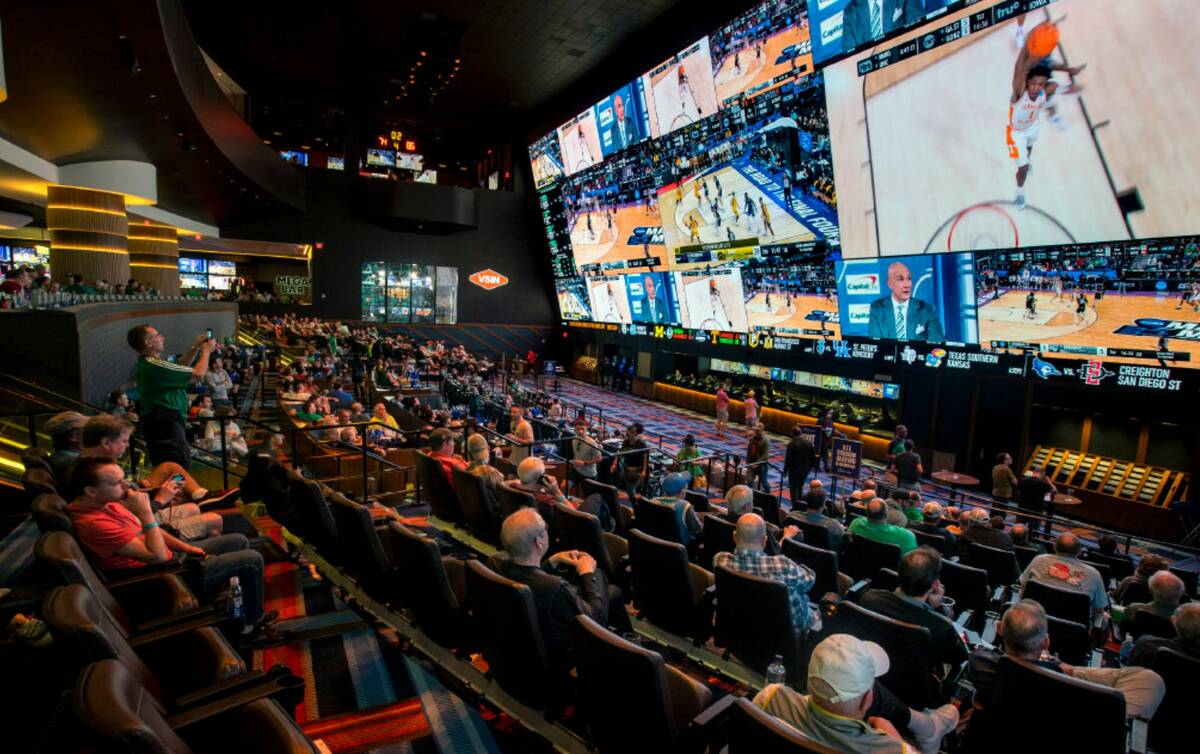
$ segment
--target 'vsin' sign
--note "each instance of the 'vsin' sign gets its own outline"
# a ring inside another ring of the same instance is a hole
[[[472,274],[469,277],[470,282],[484,289],[490,291],[505,285],[510,281],[507,277],[489,268]]]

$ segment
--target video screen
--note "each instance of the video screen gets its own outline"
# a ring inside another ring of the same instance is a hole
[[[657,200],[652,189],[645,187],[654,180],[652,174],[644,173],[636,150],[621,154],[604,163],[602,168],[572,177],[562,184],[562,197],[576,273],[596,274],[632,268],[665,269],[667,265]]]
[[[414,177],[414,182],[419,182],[433,184],[437,183],[437,169],[428,169],[418,172]]]
[[[217,260],[210,260],[207,264],[209,274],[214,275],[237,276],[236,263]]]
[[[718,269],[686,271],[675,273],[682,326],[696,330],[748,332],[748,324],[740,271],[736,266]]]
[[[642,89],[641,79],[624,86],[594,106],[595,118],[600,138],[600,148],[604,158],[640,142],[649,137],[650,133],[649,119]]]
[[[557,278],[555,284],[560,314],[563,320],[574,321],[588,321],[592,320],[590,300],[585,279],[581,277]]]
[[[924,21],[928,16],[942,10],[955,0],[808,0],[810,18],[815,30],[813,37],[813,56],[817,65],[858,49],[872,42]]]
[[[668,273],[643,272],[624,275],[632,321],[636,323],[680,325],[680,318],[675,292],[673,277]]]
[[[212,290],[229,290],[232,286],[233,277],[221,275],[212,275],[210,274],[208,278],[208,288]]]
[[[192,273],[180,273],[180,286],[184,289],[198,289],[203,290],[208,288],[208,275]]]
[[[333,170],[344,170],[344,157],[338,156],[337,157],[331,156],[326,156],[326,169]]]
[[[652,136],[660,137],[698,121],[717,112],[718,106],[707,36],[641,76]]]
[[[846,258],[1045,246],[1187,235],[1197,233],[1200,184],[1194,180],[1200,108],[1179,107],[1181,92],[1200,90],[1200,70],[1191,51],[1200,29],[1200,16],[1191,4],[1164,0],[1143,0],[1134,4],[1112,0],[1010,0],[998,3],[976,3],[824,70]],[[1170,71],[1170,86],[1148,85],[1145,75],[1130,75],[1134,71]]]
[[[602,159],[599,137],[596,124],[595,112],[589,108],[558,128],[558,136],[565,175],[571,175],[599,163]]]
[[[760,245],[773,255],[797,245],[821,242],[831,245],[840,245],[836,194],[833,187],[831,154],[821,75],[816,75],[799,82],[791,82],[744,103],[729,117],[741,127],[732,138],[711,146],[697,158],[697,163],[710,165],[658,190],[664,241],[672,265],[714,262],[713,256],[724,246],[735,259],[759,255],[746,248]]]
[[[768,330],[776,334],[815,338],[841,339],[841,333],[834,265],[823,251],[816,250],[801,254],[795,254],[779,264],[768,261],[742,267],[749,331]]]
[[[15,246],[11,248],[11,261],[18,264],[27,265],[31,265],[48,264],[49,258],[49,252],[48,247],[42,246],[32,247],[25,247]]]
[[[374,148],[369,148],[367,152],[366,164],[370,166],[380,166],[393,167],[395,164],[395,155],[394,151]]]
[[[179,271],[189,273],[205,273],[207,270],[207,260],[198,258],[179,257],[178,261]]]
[[[542,137],[530,145],[529,149],[535,188],[540,191],[563,177],[564,173],[560,146],[556,131]]]
[[[308,166],[308,157],[307,153],[300,151],[280,151],[279,153],[282,158],[289,163],[301,166]]]
[[[606,323],[631,324],[632,320],[626,286],[621,275],[586,278],[586,283],[593,321]]]
[[[395,156],[395,167],[405,169],[419,171],[423,169],[423,156],[419,154],[397,152]]]
[[[0,245],[0,261],[7,262],[11,260],[10,246],[4,245]]]
[[[1084,357],[1103,356],[1110,360],[1132,363],[1157,363],[1160,359],[1182,367],[1200,368],[1200,241],[1189,238],[1149,242],[1127,242],[1105,246],[1074,246],[976,253],[976,276],[980,338],[983,347],[1028,344],[1055,355]]]
[[[718,104],[723,107],[744,92],[756,93],[775,86],[787,79],[808,74],[814,71],[806,0],[782,0],[775,2],[769,0],[743,14],[709,36],[714,83]]]
[[[973,257],[969,252],[880,259],[842,261],[836,264],[841,332],[846,336],[906,342],[951,343],[979,344]]]

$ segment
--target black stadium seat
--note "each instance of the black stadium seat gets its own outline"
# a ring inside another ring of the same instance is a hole
[[[998,548],[991,547],[974,542],[968,542],[968,553],[965,561],[967,565],[982,569],[987,572],[989,588],[994,589],[1001,587],[1007,587],[1015,583],[1020,575],[1020,569],[1014,552]]]
[[[556,708],[566,702],[567,668],[553,668],[543,640],[532,592],[528,586],[506,578],[496,573],[477,560],[467,562],[467,580],[476,632],[481,638],[485,657],[489,666],[489,676],[495,679],[502,689],[523,703],[538,709]]]
[[[74,536],[74,527],[67,510],[68,503],[56,494],[42,494],[34,498],[30,506],[33,518],[40,532],[47,533],[54,531],[62,531]]]
[[[617,567],[628,552],[628,545],[627,541],[611,533],[602,531],[599,519],[595,515],[576,509],[565,503],[556,503],[555,526],[559,550],[578,550],[588,553],[597,561],[597,565],[607,574],[610,582],[619,584],[624,580]]]
[[[70,696],[75,716],[87,733],[84,743],[87,750],[132,752],[136,754],[227,754],[231,752],[255,752],[259,754],[315,754],[318,750],[302,731],[289,713],[274,699],[260,698],[241,704],[226,699],[168,717],[134,676],[119,661],[107,659],[88,666],[80,673]]]
[[[592,740],[600,754],[621,754],[632,751],[678,751],[690,721],[712,702],[712,691],[676,668],[666,664],[659,653],[643,648],[616,635],[587,616],[576,616],[575,649],[582,711],[587,721]],[[612,703],[619,698],[621,704],[619,724],[614,724]]]
[[[797,563],[809,567],[814,573],[816,579],[810,591],[810,600],[816,602],[829,592],[838,592],[838,555],[834,551],[820,548],[786,537],[781,544],[781,553]]]
[[[859,580],[872,577],[880,568],[897,568],[901,555],[900,547],[894,544],[882,543],[863,536],[849,536],[848,541],[845,568],[854,579]]]
[[[484,542],[499,547],[499,534],[501,521],[491,507],[489,493],[482,478],[468,471],[455,468],[452,472],[455,488],[468,531],[475,537]]]
[[[465,605],[466,594],[465,563],[455,558],[442,556],[433,540],[393,520],[388,527],[392,561],[401,587],[403,604],[411,613],[419,629],[435,642],[448,649],[461,649],[469,643],[468,615]]]
[[[933,705],[937,702],[938,684],[933,675],[932,654],[929,630],[925,627],[896,620],[867,609],[847,600],[838,605],[837,613],[827,621],[829,633],[847,633],[864,640],[870,640],[882,646],[887,653],[891,663],[889,670],[880,680],[890,690],[911,707],[919,710]]]
[[[743,573],[719,565],[714,568],[718,598],[716,614],[716,640],[718,645],[726,647],[726,654],[733,656],[759,673],[764,673],[776,655],[782,656],[788,678],[795,684],[802,676],[801,641],[805,638],[794,629],[786,585],[781,582]]]
[[[795,525],[801,530],[804,544],[824,550],[832,550],[830,530],[823,525],[802,519],[796,516],[790,516],[784,523],[788,525]]]
[[[652,500],[639,497],[635,505],[634,526],[642,532],[654,537],[676,543],[681,543],[681,534],[675,510],[668,505]]]
[[[688,561],[687,551],[681,544],[650,536],[637,529],[629,531],[629,554],[632,570],[631,581],[636,605],[642,618],[669,632],[688,637],[698,644],[704,642],[711,634],[711,608],[705,594],[714,581],[711,573]]]
[[[1195,710],[1194,690],[1200,679],[1200,661],[1171,647],[1163,647],[1153,656],[1152,669],[1162,677],[1166,687],[1166,694],[1149,727],[1149,748],[1161,754],[1182,754],[1195,751],[1196,742],[1192,716]]]
[[[1116,690],[1077,679],[1023,660],[1005,656],[1001,660],[991,698],[979,720],[973,721],[969,732],[972,744],[970,750],[987,754],[1025,750],[1048,751],[1077,751],[1092,754],[1124,754],[1126,750],[1125,698]],[[1052,700],[1052,703],[1031,703],[1031,700]],[[1065,726],[1062,721],[1077,721]]]
[[[329,503],[338,532],[344,544],[345,565],[359,585],[374,599],[385,604],[399,603],[400,586],[394,572],[391,560],[384,547],[369,509],[331,490],[329,496]]]
[[[1134,614],[1130,630],[1130,634],[1136,639],[1144,635],[1149,635],[1167,639],[1174,638],[1176,634],[1174,623],[1169,619],[1146,610],[1137,610]]]
[[[940,579],[945,589],[947,596],[955,600],[955,615],[956,619],[966,609],[974,612],[972,628],[982,626],[985,619],[984,615],[991,607],[986,571],[950,560],[943,559]]]
[[[335,522],[321,484],[306,478],[293,470],[288,472],[290,505],[298,535],[318,550],[323,558],[338,565],[342,562],[343,544],[340,540]]]
[[[445,475],[442,465],[425,451],[419,450],[414,453],[414,458],[423,499],[430,507],[430,514],[450,524],[465,524],[466,521],[456,495]]]
[[[1091,616],[1092,610],[1090,597],[1086,594],[1046,584],[1031,578],[1026,582],[1021,597],[1039,602],[1048,614],[1066,620],[1088,626],[1092,624]]]
[[[735,539],[736,525],[716,515],[706,515],[703,520],[701,563],[704,568],[711,570],[713,557],[719,552],[733,552],[735,548]]]

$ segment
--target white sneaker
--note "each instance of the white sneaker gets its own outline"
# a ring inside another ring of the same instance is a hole
[[[1014,205],[1015,205],[1017,209],[1023,210],[1027,207],[1027,203],[1025,197],[1023,193],[1018,193],[1014,201]]]
[[[1056,112],[1048,117],[1049,121],[1060,131],[1064,131],[1068,128],[1068,124],[1060,112]]]

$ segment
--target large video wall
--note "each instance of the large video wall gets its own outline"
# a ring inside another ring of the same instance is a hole
[[[1200,163],[1200,110],[1181,105],[1200,82],[1190,43],[1200,32],[1200,15],[1175,0],[1009,0],[1001,2],[778,0],[764,2],[625,84],[529,146],[563,320],[677,338],[823,352],[823,344],[852,342],[865,353],[883,353],[899,344],[948,344],[977,351],[1053,353],[1159,364],[1200,362],[1200,249],[1190,235],[1200,231],[1200,183],[1190,179]],[[1147,80],[1146,69],[1170,73]]]

